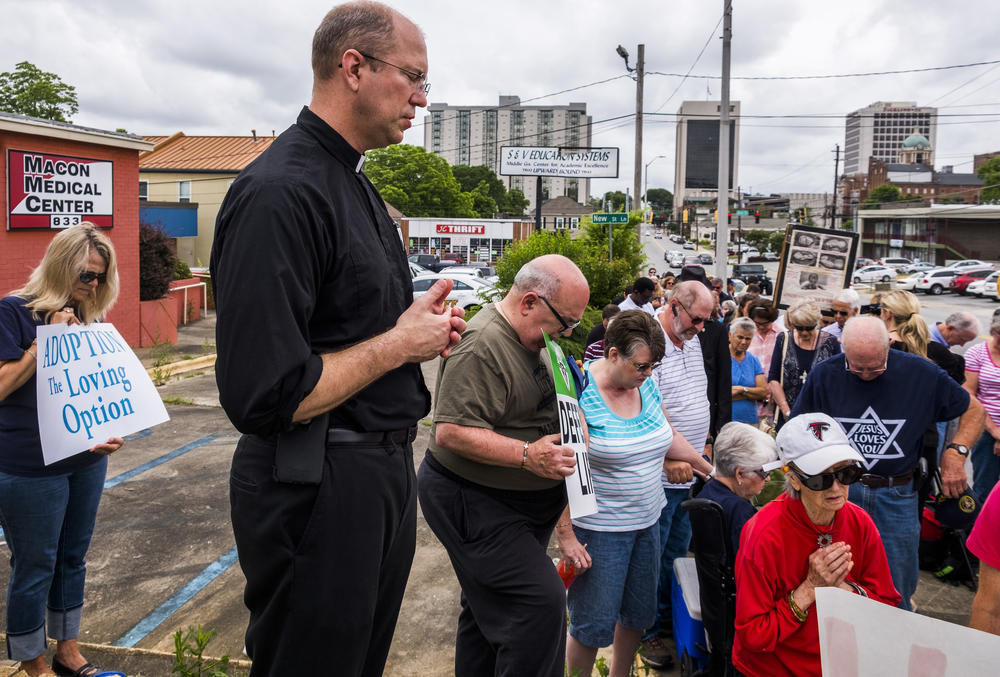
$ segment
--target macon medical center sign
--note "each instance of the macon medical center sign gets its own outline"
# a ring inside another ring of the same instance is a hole
[[[8,199],[8,229],[62,229],[87,220],[100,227],[111,227],[113,210],[113,165],[111,161],[15,150],[7,150]]]

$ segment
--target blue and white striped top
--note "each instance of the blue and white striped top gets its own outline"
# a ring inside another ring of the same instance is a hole
[[[602,398],[592,375],[579,401],[589,432],[589,456],[599,512],[573,521],[575,525],[597,531],[619,532],[643,529],[656,523],[666,502],[660,481],[664,457],[672,442],[673,432],[661,408],[661,395],[654,380],[647,378],[639,388],[643,408],[635,418],[624,419],[612,412]]]

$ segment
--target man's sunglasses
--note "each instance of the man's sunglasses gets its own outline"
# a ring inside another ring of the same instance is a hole
[[[846,486],[855,483],[861,479],[864,474],[864,470],[860,466],[852,464],[836,471],[814,475],[807,475],[793,465],[792,470],[799,478],[805,487],[813,491],[823,491],[832,487],[835,478],[842,485]]]
[[[107,273],[97,273],[89,271],[84,271],[79,274],[80,283],[89,284],[95,280],[97,280],[99,284],[105,284],[107,279]]]

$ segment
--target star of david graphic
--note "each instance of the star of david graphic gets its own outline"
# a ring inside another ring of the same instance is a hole
[[[567,388],[570,382],[570,376],[567,367],[563,361],[559,361],[558,365],[563,381]]]
[[[905,424],[907,419],[881,419],[872,408],[868,407],[858,418],[836,417],[844,428],[852,446],[863,456],[865,466],[869,471],[878,461],[903,457],[904,453],[895,440]]]

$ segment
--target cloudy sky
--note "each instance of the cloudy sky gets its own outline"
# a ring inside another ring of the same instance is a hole
[[[0,0],[4,39],[0,44],[0,72],[25,59],[76,87],[80,106],[75,123],[106,129],[123,128],[142,135],[189,134],[266,134],[286,128],[310,94],[309,48],[313,30],[332,3],[313,0],[262,2],[255,0]],[[717,76],[721,70],[721,0],[500,0],[398,0],[392,4],[416,21],[425,32],[429,56],[430,101],[461,105],[496,104],[500,95],[516,95],[537,105],[584,101],[594,122],[593,145],[621,147],[621,178],[593,182],[593,194],[632,186],[634,118],[605,122],[635,112],[635,88],[614,48],[621,43],[635,59],[637,43],[646,44],[644,161],[663,155],[648,167],[648,186],[673,188],[674,114],[683,100],[718,99],[719,80],[668,75]],[[970,171],[973,153],[1000,150],[1000,63],[967,68],[858,78],[795,80],[733,80],[730,96],[741,101],[744,116],[835,116],[831,117],[745,117],[741,123],[739,182],[746,192],[823,192],[833,189],[833,146],[844,143],[843,115],[875,101],[909,101],[940,107],[936,164],[954,164],[956,171]],[[841,0],[832,4],[799,0],[735,0],[733,15],[732,76],[739,77],[822,75],[941,67],[1000,59],[995,29],[1000,23],[1000,3],[995,0]],[[406,142],[422,146],[421,124],[407,133]]]

